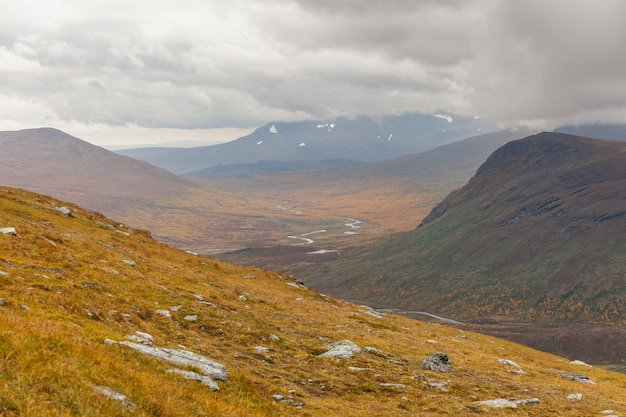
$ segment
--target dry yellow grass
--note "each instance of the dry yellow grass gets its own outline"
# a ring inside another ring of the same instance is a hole
[[[176,250],[151,239],[146,232],[121,225],[96,214],[49,198],[14,189],[0,189],[0,227],[15,227],[18,235],[0,234],[0,296],[7,304],[0,306],[0,416],[278,416],[289,415],[308,416],[471,415],[568,416],[597,415],[608,408],[623,416],[626,412],[626,375],[573,365],[566,360],[497,339],[392,315],[376,318],[366,308],[333,299],[300,286],[295,279],[260,269],[235,266]],[[229,379],[220,383],[220,392],[212,392],[205,386],[166,371],[174,366],[144,356],[124,346],[105,344],[104,339],[122,340],[140,330],[154,336],[156,346],[190,350],[226,365]],[[366,352],[351,359],[319,358],[329,341],[334,341],[349,339],[362,347],[371,346],[386,353],[386,358]],[[498,398],[538,398],[541,403],[508,410],[491,410],[478,407],[474,401]],[[420,369],[421,360],[438,350],[450,355],[455,371],[443,374]],[[137,407],[109,399],[93,388],[102,385],[125,394]],[[557,371],[584,373],[597,384],[588,385],[558,377]],[[525,376],[507,372],[510,368],[498,362],[499,357],[515,361],[526,371]],[[305,403],[301,409],[274,400],[274,393]],[[66,218],[54,207],[68,205],[74,214]],[[576,403],[565,398],[572,393],[582,393],[583,400]],[[447,393],[428,384],[432,382],[446,382]],[[170,309],[171,319],[156,313],[156,309]],[[405,388],[385,387],[380,383],[403,384]],[[256,351],[256,345],[270,348],[266,353]],[[198,315],[196,322],[183,319],[187,315]],[[348,367],[371,369],[351,372]],[[199,296],[212,305],[200,303]]]

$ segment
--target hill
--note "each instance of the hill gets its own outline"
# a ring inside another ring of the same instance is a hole
[[[186,187],[194,187],[194,183],[176,176],[165,170],[131,158],[122,156],[93,145],[55,129],[49,128],[18,130],[0,132],[0,176],[4,184],[54,195],[103,212],[110,212],[124,206],[148,204],[159,199],[173,199],[183,194]]]
[[[345,251],[335,260],[318,268],[312,267],[299,273],[313,286],[327,292],[380,306],[389,306],[409,310],[423,310],[462,320],[573,322],[625,326],[626,286],[626,249],[623,237],[626,232],[626,142],[602,141],[555,133],[543,133],[506,144],[491,155],[465,187],[452,193],[432,210],[417,228],[356,251]]]
[[[494,129],[490,123],[479,120],[441,114],[429,115],[408,113],[375,119],[364,116],[353,118],[342,117],[332,121],[314,121],[287,123],[275,122],[259,128],[249,135],[227,143],[194,148],[143,148],[120,150],[120,154],[133,157],[167,169],[179,175],[207,169],[217,165],[248,164],[263,160],[274,161],[348,159],[364,162],[377,161],[425,151],[444,144],[473,136],[482,130],[487,131]]]
[[[304,287],[297,280],[256,268],[239,267],[176,250],[152,240],[147,233],[50,197],[4,187],[0,188],[0,414],[6,416],[126,415],[131,416],[303,416],[440,415],[491,414],[493,405],[513,407],[515,415],[581,416],[625,412],[626,376],[578,364],[494,338],[383,313],[327,297]],[[330,342],[342,341],[353,350],[351,359],[328,356]],[[451,373],[422,368],[423,361],[437,351],[442,371],[451,363]]]

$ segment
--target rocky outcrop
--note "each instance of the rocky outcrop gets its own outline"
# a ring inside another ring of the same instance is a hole
[[[421,368],[425,370],[430,370],[438,372],[452,372],[452,365],[448,355],[444,353],[438,352],[425,359],[421,364]]]

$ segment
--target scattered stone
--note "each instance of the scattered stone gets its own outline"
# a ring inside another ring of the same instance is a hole
[[[194,297],[200,301],[204,301],[204,297],[202,295],[198,294],[193,294]]]
[[[440,372],[452,372],[452,365],[449,358],[447,354],[438,352],[425,359],[422,363],[421,366],[422,369],[435,371]]]
[[[379,386],[383,387],[387,387],[401,389],[405,389],[407,385],[403,384],[385,383],[379,383]]]
[[[197,321],[198,317],[198,315],[186,315],[184,318],[184,320],[188,321],[193,322]]]
[[[448,385],[446,382],[431,382],[427,384],[433,388],[437,388],[441,391],[444,392],[449,392]]]
[[[212,303],[207,301],[200,301],[199,303],[204,305],[207,306],[211,307],[215,307],[215,304]]]
[[[58,206],[54,208],[56,211],[67,217],[72,217],[72,213],[70,209],[68,207],[64,206]]]
[[[100,269],[104,270],[102,271],[108,272],[114,275],[119,275],[119,272],[116,270],[111,268],[107,268],[105,267]]]
[[[590,365],[582,361],[578,360],[574,360],[570,362],[570,364],[583,366],[592,367],[592,365]]]
[[[95,290],[99,290],[101,289],[101,285],[97,283],[87,282],[82,282],[81,285],[86,288]]]
[[[385,358],[389,355],[382,351],[380,351],[380,350],[370,346],[365,346],[363,349],[364,352],[377,356]]]
[[[160,348],[132,342],[122,341],[117,341],[106,339],[104,343],[111,344],[117,344],[129,347],[134,350],[145,355],[159,359],[181,366],[188,366],[196,368],[205,375],[217,380],[227,380],[227,371],[225,366],[200,355],[185,350],[181,350],[166,348]]]
[[[179,305],[175,306],[170,306],[170,311],[176,312],[180,311],[180,310],[182,307],[182,305]]]
[[[481,401],[476,402],[477,405],[480,405],[493,408],[517,408],[517,404],[514,402],[503,398],[499,398],[497,399]]]
[[[136,262],[132,260],[124,260],[121,262],[123,262],[131,266],[132,267],[136,267]]]
[[[284,396],[280,394],[274,394],[273,396],[274,400],[278,401],[282,401],[284,398]]]
[[[392,364],[403,366],[407,365],[408,363],[407,361],[403,360],[397,360],[389,359],[388,362]]]
[[[258,353],[269,353],[270,351],[270,349],[266,347],[260,346],[256,346],[255,349]]]
[[[513,369],[508,370],[508,372],[515,373],[521,375],[527,374],[526,373],[516,362],[506,359],[498,359],[498,362],[504,365],[506,365],[512,367]]]
[[[325,357],[333,357],[349,359],[354,357],[354,353],[360,354],[362,351],[360,347],[353,342],[349,340],[344,340],[332,343],[327,346],[328,351],[318,356]]]
[[[244,301],[246,301],[249,299],[244,295],[239,295],[238,298]]]
[[[0,306],[4,306],[8,304],[7,303],[6,299],[1,298],[0,301]]]
[[[158,314],[162,315],[169,318],[171,317],[171,314],[169,310],[161,309],[157,309],[155,312]]]
[[[242,278],[247,279],[254,279],[257,277],[253,275],[243,275]]]
[[[119,402],[126,407],[131,408],[137,408],[136,404],[129,400],[127,396],[123,394],[108,387],[95,385],[94,388],[96,391],[108,398]]]
[[[367,371],[371,371],[374,369],[369,368],[365,368],[355,367],[349,366],[348,369],[349,371],[358,372]]]
[[[134,335],[128,335],[127,338],[134,341],[145,345],[149,345],[151,346],[153,344],[154,340],[153,336],[149,334],[144,332],[136,331]]]
[[[24,304],[21,304],[20,307],[22,310],[29,311],[30,309],[30,307]]]
[[[427,340],[427,343],[433,344],[437,344],[438,342],[434,340]]]
[[[8,227],[4,228],[0,228],[0,233],[5,234],[17,235],[17,232],[15,228],[13,227]]]
[[[270,334],[269,337],[271,340],[279,341],[280,339],[277,335],[273,334]]]
[[[583,395],[580,393],[572,393],[566,397],[567,400],[574,401],[582,401]]]
[[[209,387],[211,391],[219,391],[219,387],[217,383],[212,378],[208,376],[202,375],[196,372],[178,369],[174,368],[176,369],[171,369],[166,372],[170,373],[174,373],[183,376],[185,379],[197,381]]]
[[[559,372],[558,375],[564,378],[583,383],[595,385],[595,382],[591,381],[588,376],[581,374],[565,372]]]
[[[0,275],[3,276],[9,276],[9,273],[5,271],[0,270]]]
[[[535,398],[522,399],[514,398],[509,400],[519,405],[523,406],[532,405],[536,405],[540,403],[539,399]]]

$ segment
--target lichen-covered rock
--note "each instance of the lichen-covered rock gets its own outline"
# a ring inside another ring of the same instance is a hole
[[[332,343],[327,346],[328,351],[318,356],[325,357],[332,357],[349,359],[353,357],[355,353],[359,354],[363,352],[360,347],[353,342],[349,340],[344,340]]]
[[[451,372],[453,368],[450,360],[447,354],[441,352],[437,352],[424,360],[421,365],[422,369],[435,371],[440,372]]]

